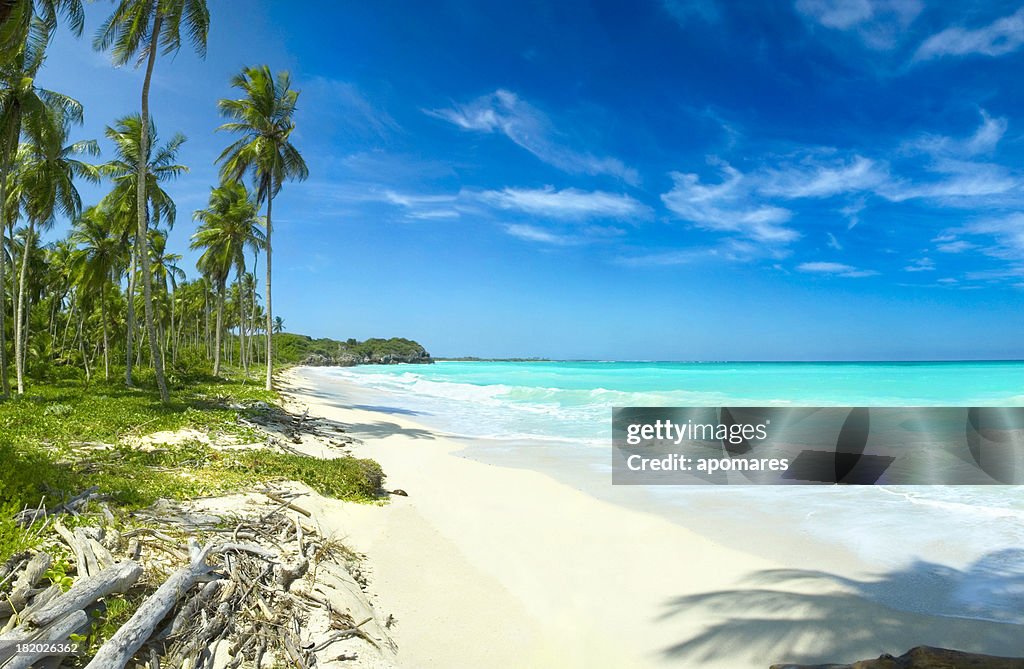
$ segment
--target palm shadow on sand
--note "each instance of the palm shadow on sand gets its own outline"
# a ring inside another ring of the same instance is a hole
[[[923,561],[870,579],[855,580],[819,571],[793,569],[760,571],[748,579],[750,587],[678,597],[668,601],[658,623],[667,624],[682,617],[699,616],[709,622],[701,633],[663,649],[663,658],[689,666],[735,658],[756,664],[849,662],[878,656],[883,653],[900,654],[917,645],[930,645],[995,655],[1024,656],[1024,550],[1012,549],[990,553],[963,570]]]

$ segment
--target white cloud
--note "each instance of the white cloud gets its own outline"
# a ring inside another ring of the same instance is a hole
[[[1024,213],[1017,213],[1001,218],[994,218],[969,224],[962,229],[968,234],[989,236],[995,239],[995,245],[983,250],[989,255],[1005,259],[1024,260]]]
[[[827,245],[834,250],[840,251],[844,248],[832,232],[826,233],[827,237]]]
[[[554,139],[555,132],[546,116],[540,111],[509,90],[500,89],[491,94],[483,96],[465,105],[457,105],[449,109],[425,110],[429,115],[446,120],[465,130],[489,133],[499,132],[542,161],[568,173],[595,175],[610,175],[621,179],[628,184],[635,185],[639,183],[639,174],[635,169],[628,167],[618,158],[596,156],[590,153],[577,151],[565,146]]]
[[[764,194],[789,198],[823,198],[845,193],[867,190],[875,187],[887,180],[888,171],[885,165],[859,155],[854,155],[850,161],[830,164],[810,163],[767,170],[760,178],[762,182],[758,188]]]
[[[674,183],[673,188],[660,197],[668,209],[678,216],[708,230],[734,232],[759,242],[782,244],[793,241],[800,236],[796,231],[783,225],[791,219],[792,213],[786,209],[753,201],[743,175],[729,165],[723,165],[724,178],[720,184],[702,184],[698,175],[675,172],[669,173]]]
[[[827,28],[842,31],[852,31],[869,47],[880,50],[894,47],[905,30],[921,12],[924,4],[919,0],[796,0],[795,7],[798,12]]]
[[[832,262],[806,262],[797,266],[797,270],[801,272],[828,275],[849,278],[859,278],[877,275],[878,272],[871,270],[862,270],[850,265]]]
[[[485,191],[479,194],[480,199],[486,203],[497,208],[518,210],[533,215],[564,219],[603,218],[630,219],[647,216],[650,212],[649,208],[628,195],[610,193],[602,191],[584,191],[573,188],[557,190],[550,186],[542,189],[526,189],[506,188],[500,191]]]
[[[561,246],[574,245],[580,243],[580,239],[574,236],[554,233],[536,226],[525,224],[512,224],[505,226],[505,231],[510,235],[522,240]]]
[[[956,254],[977,248],[977,245],[964,240],[958,240],[954,241],[950,241],[939,244],[936,248],[936,250],[943,253]]]
[[[921,151],[927,154],[938,157],[968,157],[993,151],[1004,136],[1008,126],[1007,118],[993,118],[985,109],[980,110],[981,122],[973,134],[968,137],[960,139],[942,135],[926,135],[911,142],[905,147],[911,151]]]
[[[924,257],[913,261],[910,265],[904,267],[904,271],[911,272],[934,271],[936,268],[934,262],[930,258]]]
[[[1014,52],[1024,45],[1024,7],[1013,14],[999,19],[981,28],[969,29],[957,26],[948,28],[930,37],[921,44],[916,53],[915,60],[927,60],[947,56],[962,56],[974,54],[996,57]]]
[[[932,167],[932,171],[948,175],[946,177],[928,182],[916,182],[905,179],[893,180],[877,189],[878,194],[891,201],[900,202],[912,199],[932,199],[941,200],[949,204],[974,205],[968,200],[1005,194],[1018,188],[1020,181],[1011,175],[1005,167],[996,164],[947,160],[936,162]]]

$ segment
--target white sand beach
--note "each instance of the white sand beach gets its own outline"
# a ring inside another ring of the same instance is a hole
[[[733,528],[748,535],[746,550],[728,547],[657,515],[599,499],[548,476],[543,461],[527,468],[500,467],[459,456],[464,445],[418,424],[406,414],[363,404],[357,385],[323,391],[306,368],[295,368],[283,373],[281,387],[292,405],[345,425],[349,433],[362,441],[353,453],[380,461],[387,476],[386,488],[407,491],[384,505],[333,504],[324,521],[355,550],[365,554],[371,593],[378,611],[393,615],[401,665],[412,667],[676,667],[765,668],[776,662],[849,662],[888,653],[899,654],[916,645],[934,645],[1004,655],[1024,653],[1024,629],[1011,624],[929,615],[925,604],[951,581],[929,574],[904,574],[887,582],[921,604],[918,614],[890,607],[868,596],[873,588],[887,588],[885,579],[871,580],[854,565],[812,545],[788,548],[789,561],[760,557],[777,537],[768,526]],[[878,528],[898,542],[899,528]]]

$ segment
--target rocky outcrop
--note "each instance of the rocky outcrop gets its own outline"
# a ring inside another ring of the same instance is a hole
[[[865,660],[849,664],[833,664],[811,665],[781,664],[772,665],[771,669],[1024,669],[1024,658],[1009,658],[975,654],[945,649],[922,646],[912,649],[900,657],[885,655],[873,660]]]
[[[420,348],[410,353],[394,353],[358,354],[343,351],[333,356],[317,353],[311,354],[304,359],[301,364],[307,366],[342,366],[347,367],[359,365],[380,364],[431,364],[435,361],[425,349]]]

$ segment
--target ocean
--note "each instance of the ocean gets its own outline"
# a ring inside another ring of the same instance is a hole
[[[791,564],[799,558],[801,542],[812,541],[831,548],[838,559],[857,564],[868,577],[859,586],[869,595],[896,608],[1024,624],[1024,488],[1017,486],[887,486],[867,487],[800,486],[770,487],[742,486],[681,487],[653,486],[638,490],[612,490],[610,468],[610,410],[616,406],[1024,406],[1024,362],[774,363],[581,362],[443,362],[432,365],[363,366],[350,368],[321,368],[314,371],[328,393],[333,379],[359,385],[364,408],[399,413],[467,444],[465,456],[504,465],[536,467],[582,490],[617,503],[636,503],[725,543],[750,550],[747,527],[768,528],[777,536],[757,551]],[[934,579],[945,596],[925,602],[905,595],[924,579]]]

